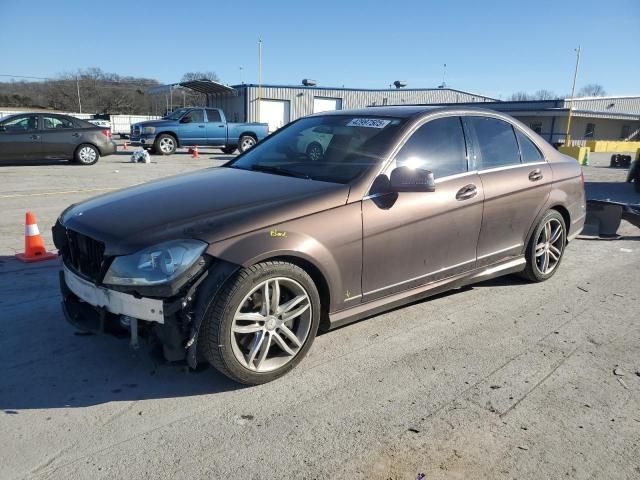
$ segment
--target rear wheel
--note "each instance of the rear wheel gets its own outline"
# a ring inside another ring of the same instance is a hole
[[[255,138],[249,135],[244,135],[240,137],[239,142],[238,150],[242,153],[248,150],[254,146],[257,142]]]
[[[526,268],[522,273],[523,277],[531,281],[538,282],[544,281],[551,277],[557,270],[560,264],[564,251],[566,243],[566,226],[562,216],[557,210],[549,210],[541,220],[535,230],[527,247],[526,256],[527,263]]]
[[[175,138],[171,135],[167,134],[160,134],[154,143],[153,148],[155,153],[163,155],[167,155],[175,153],[177,146],[177,142]]]
[[[74,161],[82,165],[92,165],[96,163],[100,158],[100,154],[98,150],[95,146],[88,144],[81,144],[76,150],[74,156]]]
[[[199,347],[207,360],[217,369],[237,382],[253,385],[271,381],[285,374],[297,365],[307,353],[316,335],[320,313],[320,301],[317,289],[309,275],[299,267],[289,263],[272,261],[262,263],[243,269],[234,276],[210,304],[205,311],[199,338]]]

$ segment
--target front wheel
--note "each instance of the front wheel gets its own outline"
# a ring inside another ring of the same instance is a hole
[[[177,146],[177,142],[175,138],[171,135],[165,134],[160,134],[154,142],[153,149],[155,153],[163,155],[167,155],[175,153]]]
[[[75,150],[74,160],[78,163],[82,165],[92,165],[96,163],[100,158],[100,154],[98,150],[95,146],[88,144],[82,144]]]
[[[566,243],[566,227],[563,216],[556,210],[549,210],[540,221],[533,234],[527,248],[526,255],[526,269],[522,272],[522,276],[527,279],[534,282],[542,282],[554,275],[560,264],[564,251]]]
[[[318,328],[320,312],[320,299],[316,286],[307,273],[296,265],[278,261],[269,261],[243,269],[232,278],[205,310],[198,342],[199,348],[209,362],[222,373],[240,383],[254,385],[271,381],[284,375],[300,362],[311,346]]]
[[[255,138],[249,135],[244,135],[240,137],[239,142],[238,150],[242,153],[248,150],[254,146],[257,143]]]

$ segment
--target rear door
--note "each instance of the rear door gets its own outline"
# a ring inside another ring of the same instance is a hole
[[[207,145],[207,136],[204,109],[194,109],[181,118],[180,133],[180,141],[182,145]],[[188,118],[189,122],[185,123],[184,120]]]
[[[41,137],[42,153],[45,158],[63,158],[68,159],[72,158],[76,146],[81,142],[82,130],[75,125],[72,120],[59,116],[41,115],[39,133]]]
[[[469,170],[461,119],[457,116],[433,119],[419,127],[404,144],[389,169],[375,181],[370,195],[363,200],[363,296],[366,301],[460,274],[474,268],[476,260],[476,248],[482,217],[484,195],[478,174]],[[434,192],[375,193],[376,183],[385,184],[393,167],[404,165],[432,170],[437,185]]]
[[[32,160],[42,158],[40,136],[38,130],[38,114],[23,114],[7,119],[0,125],[4,127],[0,133],[0,160],[5,161],[11,161]]]
[[[478,267],[485,266],[522,253],[531,226],[547,199],[551,189],[552,175],[551,169],[536,146],[518,128],[507,122],[497,118],[481,116],[469,116],[464,118],[465,130],[471,145],[471,168],[478,171],[484,190],[485,202],[482,223],[478,245]]]
[[[227,124],[223,122],[220,113],[217,109],[206,109],[206,132],[208,140],[208,145],[223,146],[227,143]]]

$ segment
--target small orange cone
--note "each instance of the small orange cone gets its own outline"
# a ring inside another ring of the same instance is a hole
[[[192,152],[192,158],[199,158],[198,146],[196,144]]]
[[[128,142],[126,141],[125,140],[124,145],[123,149],[125,150],[128,150]]]
[[[16,258],[24,262],[36,262],[56,258],[58,254],[51,252],[47,252],[42,239],[36,222],[35,215],[30,212],[26,212],[25,229],[25,254],[16,254]]]

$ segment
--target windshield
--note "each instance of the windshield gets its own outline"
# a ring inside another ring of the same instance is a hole
[[[166,115],[163,119],[175,120],[179,120],[189,109],[183,108],[175,110],[171,113]]]
[[[304,118],[281,130],[257,145],[236,160],[230,163],[228,167],[260,171],[277,174],[345,184],[360,176],[382,160],[381,156],[385,153],[405,120],[397,118],[365,116],[330,115]]]

